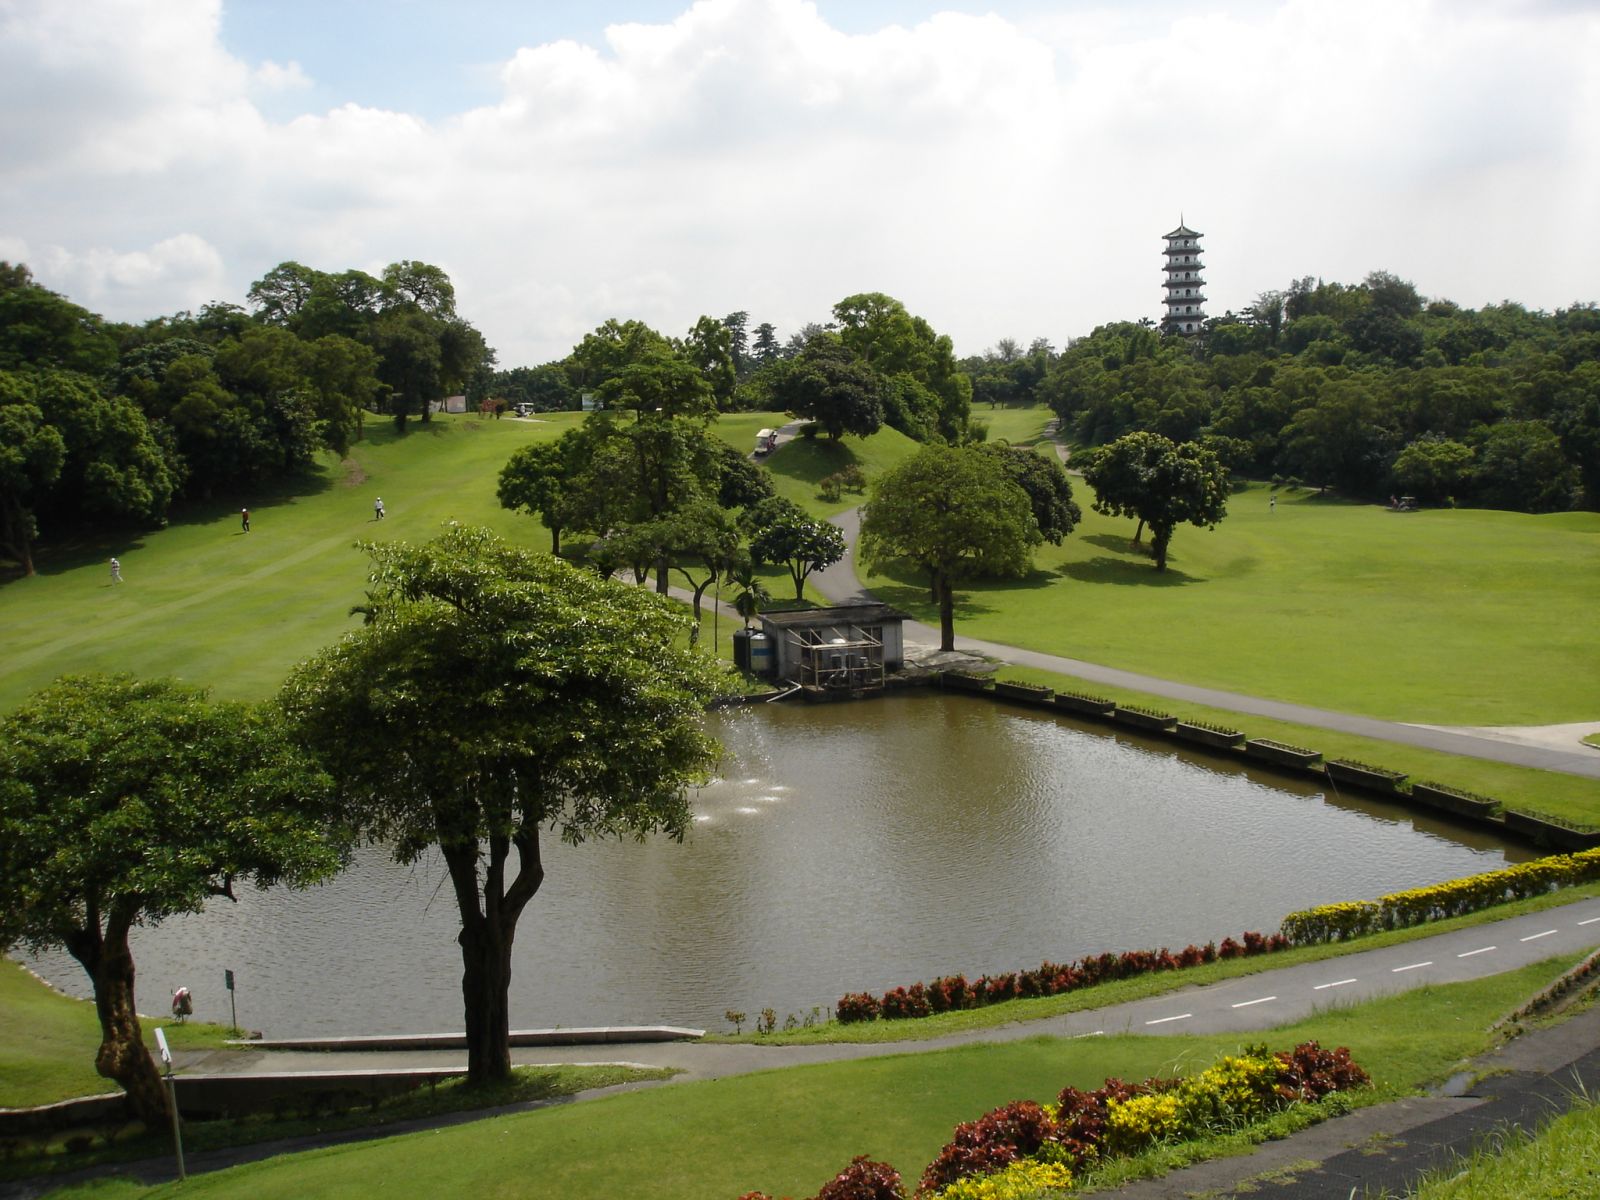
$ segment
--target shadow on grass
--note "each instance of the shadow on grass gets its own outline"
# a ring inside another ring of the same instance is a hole
[[[1169,565],[1165,571],[1157,571],[1151,561],[1106,557],[1102,556],[1082,562],[1066,564],[1059,569],[1059,573],[1076,581],[1149,587],[1177,587],[1204,581]]]
[[[249,507],[253,520],[276,509],[331,490],[342,468],[320,464],[303,473],[267,481],[248,489],[175,504],[163,527],[208,525],[234,519],[230,534],[244,536],[237,520],[242,508]],[[124,557],[144,548],[145,528],[109,523],[85,526],[66,531],[35,550],[35,571],[40,576],[60,575],[96,563],[105,563],[111,556]],[[19,567],[0,571],[0,585],[22,578]]]
[[[767,467],[773,474],[814,486],[824,478],[860,461],[854,449],[842,441],[834,442],[821,437],[810,439],[801,437],[790,441],[773,453],[767,460]]]

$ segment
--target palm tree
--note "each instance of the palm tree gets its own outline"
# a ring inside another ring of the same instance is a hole
[[[744,620],[747,632],[763,606],[771,601],[771,596],[760,579],[755,575],[753,566],[743,565],[730,572],[731,581],[741,589],[734,599],[733,604],[735,610]]]

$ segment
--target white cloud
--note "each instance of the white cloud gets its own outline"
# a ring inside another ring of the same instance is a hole
[[[268,61],[257,66],[252,73],[253,78],[259,87],[268,92],[304,91],[312,87],[312,82],[306,75],[298,62],[291,61],[285,64]]]
[[[678,334],[700,314],[744,309],[788,332],[855,290],[887,290],[973,353],[1001,337],[1066,339],[1101,321],[1157,314],[1160,236],[1183,215],[1206,235],[1214,311],[1306,273],[1350,281],[1383,267],[1469,305],[1510,296],[1545,308],[1593,295],[1599,255],[1582,241],[1596,197],[1600,19],[1592,9],[1418,0],[1252,3],[1197,13],[1181,4],[1135,21],[1121,8],[1024,21],[944,13],[913,26],[847,36],[800,0],[699,0],[668,24],[614,26],[599,47],[566,42],[505,49],[497,102],[441,121],[350,104],[283,122],[267,118],[252,98],[309,84],[296,64],[244,63],[221,47],[219,0],[0,0],[0,246],[30,247],[40,281],[118,319],[140,319],[214,300],[242,301],[248,283],[285,258],[333,270],[420,257],[451,273],[462,307],[510,365],[558,356],[606,316],[637,316]]]

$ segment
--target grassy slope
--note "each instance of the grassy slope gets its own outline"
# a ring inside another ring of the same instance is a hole
[[[51,1103],[68,1098],[117,1091],[117,1086],[94,1071],[94,1058],[101,1039],[93,1002],[68,997],[43,983],[16,963],[0,958],[0,1107],[24,1107]],[[198,1024],[175,1025],[165,1019],[143,1021],[147,1041],[154,1047],[153,1032],[158,1025],[169,1029],[169,1040],[175,1046],[219,1045],[231,1032],[219,1026]]]
[[[647,1194],[660,1200],[734,1196],[757,1186],[776,1195],[809,1195],[856,1153],[890,1161],[914,1179],[958,1123],[1013,1098],[1051,1099],[1062,1086],[1094,1087],[1111,1074],[1131,1079],[1198,1069],[1240,1045],[1240,1037],[1121,1037],[1087,1040],[1047,1039],[797,1068],[625,1095],[406,1137],[286,1157],[188,1181],[185,1196],[354,1196],[380,1193],[584,1198]],[[1440,1077],[1488,1044],[1487,1025],[1553,976],[1562,964],[1544,964],[1472,984],[1433,988],[1353,1008],[1334,1010],[1251,1039],[1283,1047],[1308,1038],[1349,1046],[1383,1088],[1402,1091]],[[115,1185],[75,1194],[166,1195],[174,1190]]]
[[[1524,1131],[1490,1142],[1460,1170],[1452,1169],[1427,1182],[1413,1193],[1417,1200],[1565,1200],[1594,1195],[1600,1172],[1600,1108],[1591,1100],[1549,1124],[1529,1139]]]
[[[243,534],[233,505],[186,514],[168,528],[131,539],[111,538],[43,558],[39,575],[0,588],[0,659],[9,664],[0,683],[0,711],[61,674],[88,670],[174,676],[213,687],[220,698],[258,698],[273,692],[290,666],[350,629],[349,608],[361,600],[368,559],[354,547],[357,539],[428,538],[448,519],[483,524],[540,549],[549,545],[537,522],[501,508],[494,496],[498,469],[514,449],[536,438],[555,435],[575,418],[566,415],[541,423],[450,416],[396,438],[389,423],[373,420],[346,464],[324,463],[315,475],[276,495],[251,496],[252,532]],[[103,563],[111,553],[122,559],[124,584],[114,588]],[[373,521],[373,498],[383,496],[388,516],[381,525]]]

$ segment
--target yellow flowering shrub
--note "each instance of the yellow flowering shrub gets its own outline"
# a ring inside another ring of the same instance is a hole
[[[1217,1064],[1196,1075],[1178,1081],[1171,1089],[1108,1103],[1104,1147],[1110,1154],[1132,1154],[1160,1142],[1184,1140],[1252,1121],[1282,1105],[1275,1086],[1283,1068],[1276,1058],[1249,1055],[1223,1057]]]
[[[980,1177],[962,1179],[935,1193],[937,1200],[1033,1200],[1041,1194],[1053,1191],[1065,1192],[1071,1188],[1072,1176],[1066,1165],[1022,1158],[998,1172]]]
[[[1296,945],[1328,942],[1448,918],[1600,878],[1600,848],[1569,854],[1555,855],[1497,870],[1425,887],[1388,894],[1375,901],[1356,901],[1326,905],[1290,914],[1284,919],[1280,932]]]

